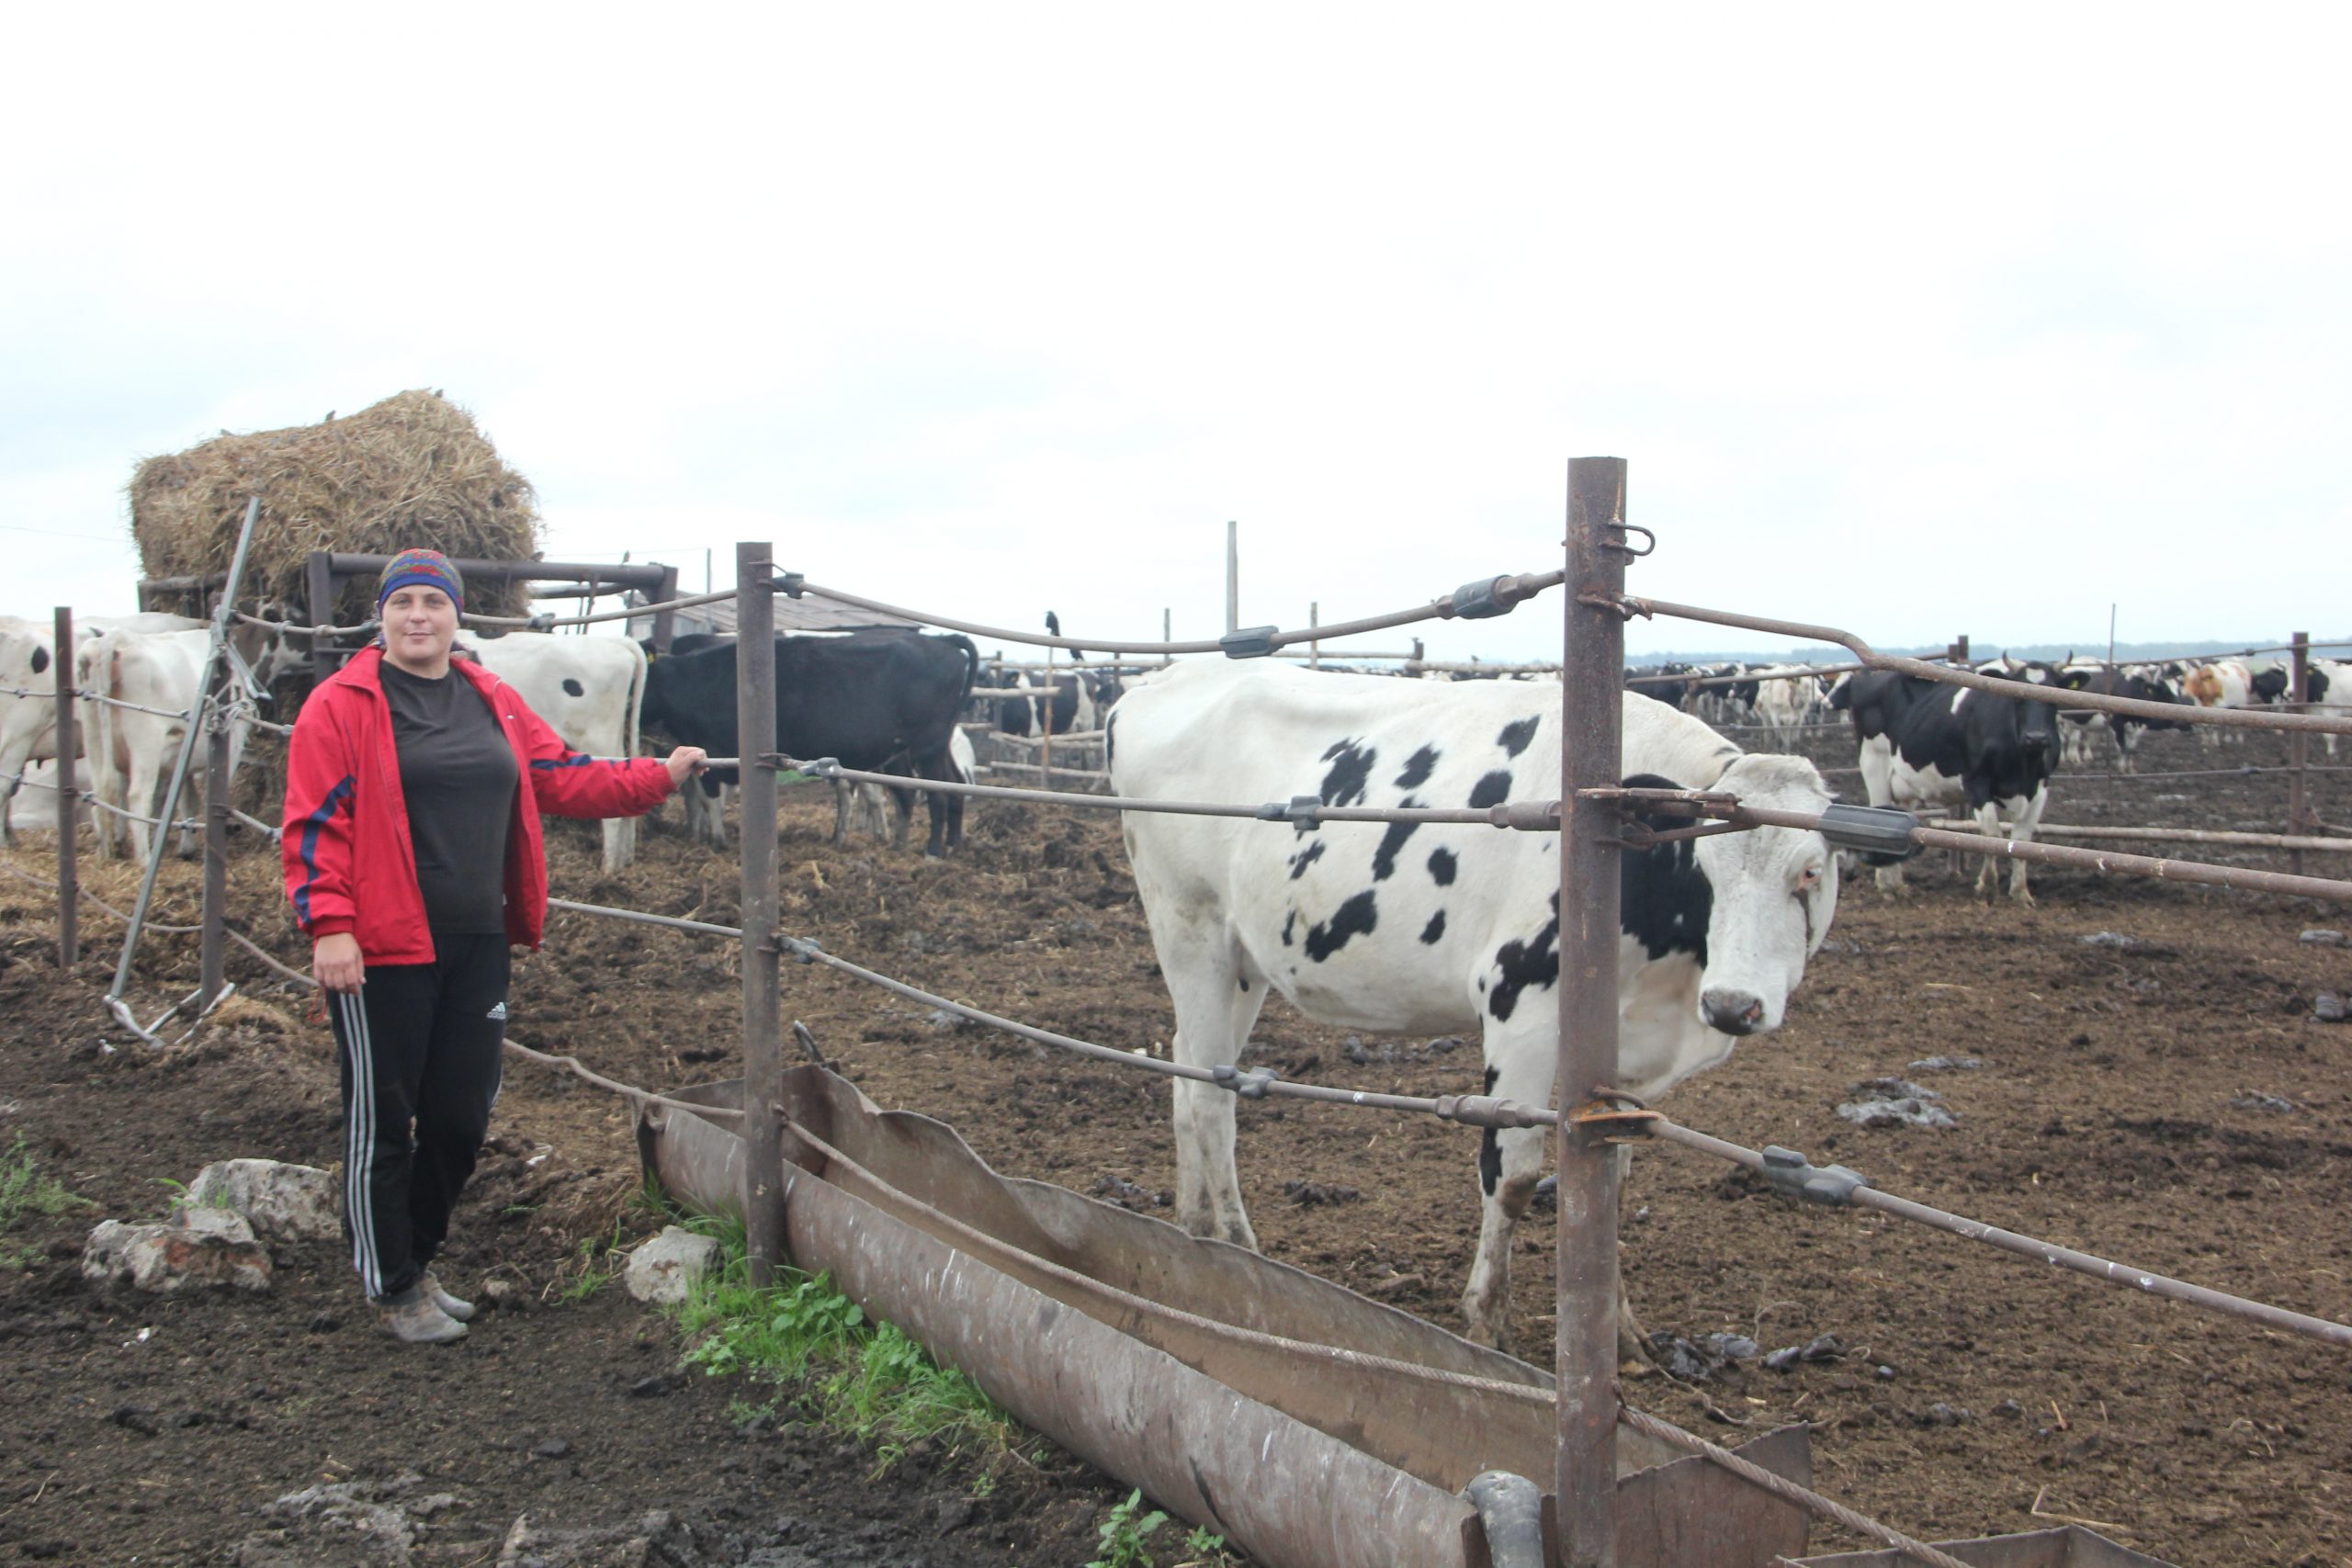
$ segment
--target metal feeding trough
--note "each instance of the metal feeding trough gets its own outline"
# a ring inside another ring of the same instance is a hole
[[[964,1371],[1019,1419],[1188,1519],[1216,1530],[1269,1568],[1408,1563],[1441,1568],[1540,1568],[1544,1558],[1489,1552],[1478,1508],[1459,1494],[1483,1471],[1548,1478],[1555,1439],[1550,1374],[1275,1260],[1046,1183],[1000,1178],[944,1123],[908,1111],[883,1112],[842,1077],[801,1066],[784,1077],[787,1252],[800,1269],[828,1271],[850,1297]],[[1709,1463],[1629,1431],[1621,1447],[1619,1504],[1626,1531],[1621,1563],[1757,1568],[1804,1548],[1807,1520],[1800,1508]],[[673,1092],[672,1100],[715,1108],[710,1119],[668,1105],[647,1107],[639,1119],[639,1150],[667,1192],[698,1207],[741,1212],[744,1144],[733,1130],[742,1089],[738,1080]],[[1791,1427],[1747,1445],[1742,1455],[1799,1483],[1810,1474],[1805,1433]],[[1304,1354],[1275,1340],[1349,1348],[1342,1359]]]
[[[910,1111],[882,1111],[842,1077],[806,1065],[783,1075],[785,1253],[967,1373],[1017,1418],[1189,1520],[1215,1529],[1268,1568],[1405,1564],[1433,1568],[1547,1568],[1555,1537],[1549,1490],[1556,1437],[1551,1374],[1278,1261],[1043,1182],[998,1177],[947,1124]],[[1617,1562],[1624,1568],[1762,1568],[1804,1551],[1809,1519],[1804,1508],[1724,1469],[1628,1428],[1619,1436]],[[672,1195],[702,1209],[745,1211],[741,1079],[681,1090],[641,1110],[637,1128],[643,1162]],[[1972,1556],[1989,1542],[1954,1550],[1964,1561],[2005,1568],[2151,1562],[2075,1529],[2039,1555]],[[1791,1426],[1748,1443],[1739,1455],[1789,1481],[1810,1483],[1806,1432]],[[1502,1506],[1485,1484],[1486,1515],[1464,1492],[1489,1471],[1532,1479]],[[1867,1554],[1819,1561],[1873,1564],[1900,1558]],[[2110,1555],[2063,1554],[2076,1538]]]
[[[2060,1529],[1968,1541],[1939,1543],[1941,1550],[1975,1568],[2167,1568],[2160,1560],[2126,1549],[2089,1530],[2074,1526]],[[1898,1551],[1876,1551],[1797,1559],[1796,1568],[1906,1568],[1912,1560]]]

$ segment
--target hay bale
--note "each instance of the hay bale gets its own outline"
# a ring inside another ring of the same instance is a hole
[[[258,491],[264,500],[246,569],[247,595],[281,601],[307,615],[305,568],[311,550],[390,554],[409,547],[433,547],[454,557],[481,559],[540,558],[541,525],[531,484],[504,463],[465,411],[431,391],[410,389],[350,416],[309,426],[220,436],[178,454],[151,457],[139,465],[129,486],[132,530],[148,577],[205,576],[228,569],[249,496]],[[527,614],[520,584],[469,583],[469,613]],[[372,616],[372,584],[354,583],[341,596],[334,618],[348,625]]]

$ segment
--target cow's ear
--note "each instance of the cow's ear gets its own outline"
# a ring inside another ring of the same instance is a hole
[[[1657,832],[1691,825],[1700,819],[1688,814],[1664,810],[1647,809],[1636,805],[1626,813],[1628,819]],[[1623,778],[1622,786],[1628,789],[1680,790],[1686,787],[1672,779],[1651,773],[1641,773]]]

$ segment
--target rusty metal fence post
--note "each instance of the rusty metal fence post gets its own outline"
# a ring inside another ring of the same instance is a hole
[[[336,585],[329,551],[314,550],[308,555],[305,566],[306,596],[313,627],[323,627],[334,625],[334,605]],[[314,635],[310,638],[311,666],[313,682],[322,682],[334,673],[339,665],[330,640],[322,635]]]
[[[2310,807],[2308,793],[2309,739],[2300,731],[2289,735],[2290,796],[2289,823],[2286,830],[2289,835],[2317,834],[2317,821]],[[2291,683],[2290,697],[2299,713],[2310,699],[2310,640],[2308,632],[2297,631],[2290,636]],[[2290,852],[2290,868],[2293,874],[2302,874],[2305,868],[2305,852],[2298,848]]]
[[[207,772],[200,945],[198,1014],[208,1011],[221,996],[224,981],[227,838],[231,806],[231,742],[229,705],[232,687],[225,660],[211,673],[211,699],[205,707]]]
[[[75,761],[78,752],[75,704],[75,654],[73,611],[69,605],[54,609],[54,637],[51,665],[56,707],[58,875],[60,889],[59,964],[70,969],[78,960],[77,782]]]
[[[1609,807],[1579,800],[1578,791],[1621,784],[1623,619],[1616,604],[1624,584],[1623,514],[1627,465],[1622,458],[1589,457],[1570,461],[1566,554],[1568,582],[1563,667],[1559,1029],[1556,1091],[1564,1116],[1558,1144],[1556,1375],[1559,1396],[1556,1484],[1559,1562],[1566,1568],[1615,1568],[1618,1156],[1611,1145],[1570,1125],[1564,1115],[1617,1077],[1621,892],[1616,815]]]
[[[769,543],[739,542],[737,548],[738,746],[741,843],[741,964],[747,1251],[751,1282],[763,1287],[772,1283],[786,1243],[781,1168],[781,1129],[771,1108],[779,1101],[784,1066],[780,1019],[780,982],[776,940],[779,908],[776,876],[777,779],[767,760],[777,750],[773,551]]]

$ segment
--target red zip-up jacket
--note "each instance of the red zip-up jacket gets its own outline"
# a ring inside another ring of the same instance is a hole
[[[301,927],[313,940],[339,932],[356,932],[366,965],[433,963],[436,953],[419,885],[390,709],[380,683],[381,648],[368,648],[315,689],[300,712],[291,738],[281,847],[287,890]],[[453,660],[452,674],[469,681],[492,708],[515,756],[521,779],[507,840],[503,883],[508,942],[537,948],[544,930],[548,894],[540,812],[582,818],[642,815],[673,789],[667,766],[657,759],[596,759],[573,751],[506,683],[471,659]]]

